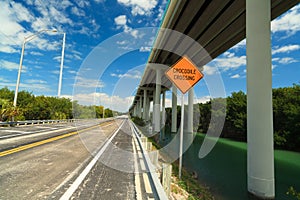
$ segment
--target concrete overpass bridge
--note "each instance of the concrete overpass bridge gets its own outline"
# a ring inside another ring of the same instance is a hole
[[[272,61],[271,57],[270,22],[300,2],[299,0],[184,0],[171,0],[169,4],[146,66],[144,73],[129,111],[133,115],[149,121],[150,102],[153,102],[153,131],[159,133],[165,119],[165,91],[172,89],[172,132],[176,132],[176,122],[177,90],[163,73],[184,55],[190,58],[201,71],[203,66],[245,38],[247,51],[247,116],[248,166],[248,192],[260,198],[274,198],[275,192],[273,133],[272,98]],[[194,92],[191,88],[188,97],[188,116],[191,116]],[[193,117],[188,117],[187,131],[192,133],[192,125]],[[160,114],[162,107],[162,116]]]

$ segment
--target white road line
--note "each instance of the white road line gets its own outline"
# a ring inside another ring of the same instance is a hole
[[[124,124],[126,120],[124,120],[120,127],[117,129],[111,137],[100,150],[97,154],[92,160],[86,167],[73,183],[63,195],[60,199],[61,200],[69,200],[73,194],[78,188],[87,175],[91,170],[101,156],[112,141],[113,139]]]
[[[18,130],[2,130],[2,132],[7,132],[12,133],[10,132],[19,133],[26,133],[24,134],[29,133],[31,132],[29,132]]]
[[[21,133],[17,134],[14,134],[2,136],[1,135],[0,139],[13,137],[21,135],[25,135]]]
[[[59,128],[55,127],[43,126],[35,126],[35,128],[42,129],[51,129],[55,130]],[[64,127],[65,127],[65,126],[64,125]]]
[[[143,173],[143,177],[145,185],[145,189],[147,194],[152,194],[152,190],[150,184],[149,177],[148,179],[148,174],[147,173]]]

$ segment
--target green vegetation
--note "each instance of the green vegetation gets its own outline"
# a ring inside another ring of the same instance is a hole
[[[300,200],[300,193],[295,190],[294,187],[290,187],[288,190],[287,195],[289,195],[295,197],[295,199]]]
[[[183,168],[182,167],[181,180],[178,179],[178,164],[176,163],[172,163],[172,172],[173,176],[175,176],[174,182],[178,185],[183,189],[188,192],[188,200],[213,200],[214,198],[211,193],[210,193],[208,188],[201,185],[199,183],[196,179],[193,178],[192,174]],[[180,192],[175,188],[176,187],[172,188],[172,192],[176,192],[174,193]]]
[[[33,120],[56,119],[61,119],[84,118],[103,118],[103,106],[89,106],[81,105],[76,101],[72,102],[70,99],[64,98],[51,97],[41,96],[36,96],[29,92],[25,91],[20,91],[18,94],[17,107],[13,106],[14,91],[11,91],[7,88],[2,88],[0,91],[0,121],[11,121],[14,116],[14,120]],[[112,117],[115,113],[108,108],[104,110],[104,117]]]
[[[141,118],[137,117],[133,117],[131,118],[133,122],[139,126],[145,126],[146,125],[145,121]]]
[[[240,141],[246,141],[247,137],[247,95],[241,91],[239,92],[235,92],[225,99],[219,98],[213,99],[206,103],[202,103],[198,104],[200,112],[200,118],[197,131],[199,132],[206,133],[208,129],[209,125],[214,129],[214,125],[218,123],[218,118],[224,117],[225,113],[225,106],[226,108],[226,114],[225,123],[222,132],[221,137],[234,139]],[[291,87],[273,89],[273,104],[274,138],[274,146],[278,149],[283,149],[296,151],[300,151],[300,84],[295,84]],[[166,123],[169,127],[171,123],[171,108],[166,111],[167,117]],[[177,108],[178,116],[178,120],[180,123],[181,110],[179,106]],[[216,123],[210,123],[212,113],[216,119]],[[212,103],[213,102],[214,107],[212,110]]]
[[[210,193],[209,188],[204,186],[201,184],[199,184],[199,182],[195,177],[194,178],[192,173],[188,172],[185,168],[182,168],[181,179],[178,178],[179,171],[178,162],[174,162],[173,164],[172,162],[172,179],[171,192],[177,194],[181,194],[182,196],[186,196],[188,200],[213,200],[214,198],[212,194]],[[148,140],[149,141],[153,144],[154,149],[158,150],[162,147],[156,142],[154,137],[149,137]],[[159,154],[163,157],[164,157],[163,154]]]

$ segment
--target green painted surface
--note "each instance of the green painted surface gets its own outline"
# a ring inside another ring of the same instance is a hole
[[[190,171],[196,171],[198,175],[198,180],[209,187],[211,191],[218,200],[251,199],[248,195],[247,190],[247,147],[246,143],[228,140],[223,138],[219,139],[213,150],[209,153],[207,157],[200,159],[198,157],[199,150],[205,135],[201,134],[197,134],[193,143],[184,155],[183,160],[183,166]],[[300,191],[300,153],[280,150],[275,150],[275,175],[276,199],[285,200],[294,199],[290,196],[287,196],[286,193],[291,185],[298,191]]]

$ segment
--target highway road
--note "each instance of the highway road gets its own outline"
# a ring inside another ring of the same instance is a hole
[[[95,121],[87,126],[81,127],[79,131],[74,130],[74,125],[70,124],[39,127],[27,127],[15,129],[33,133],[0,139],[1,149],[0,156],[0,199],[100,199],[156,199],[156,195],[153,191],[155,190],[149,180],[149,174],[145,173],[137,173],[137,169],[145,165],[142,160],[140,154],[135,153],[140,150],[135,138],[133,136],[128,119],[116,119],[111,121],[95,124]],[[13,127],[9,132],[7,127],[0,130],[2,136],[17,133]],[[13,141],[19,144],[9,147]],[[125,157],[122,152],[127,152]],[[37,129],[44,130],[38,132]],[[54,135],[52,131],[57,131]],[[61,132],[56,130],[64,130]],[[38,134],[39,136],[32,136]]]

